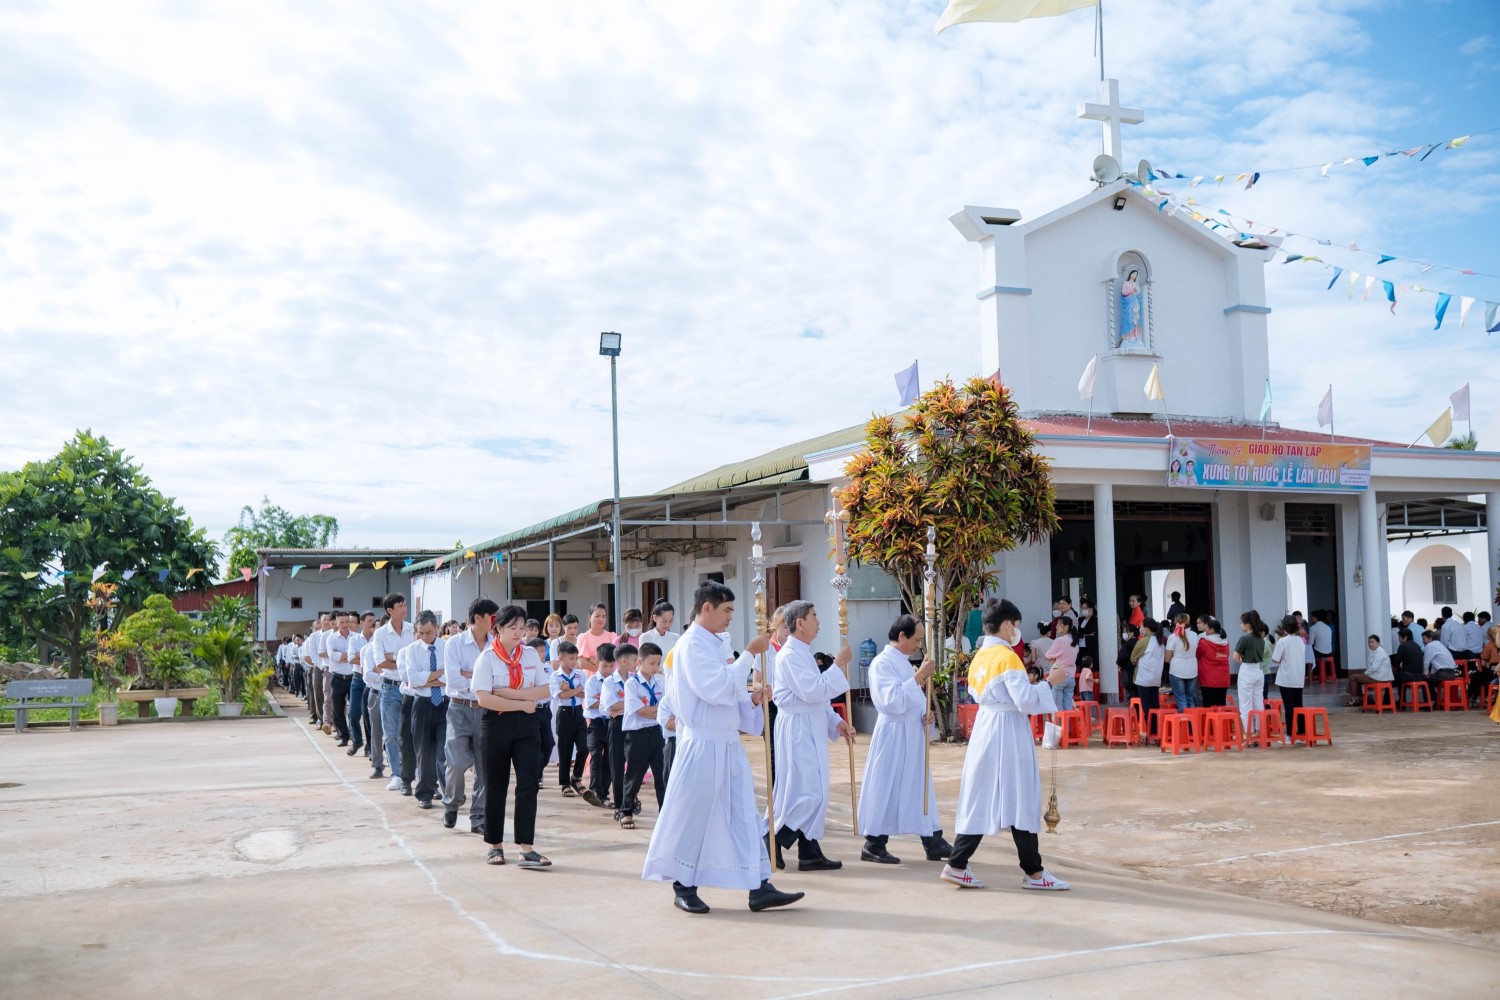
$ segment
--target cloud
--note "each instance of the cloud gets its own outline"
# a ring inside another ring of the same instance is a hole
[[[1468,39],[1459,49],[1460,54],[1469,58],[1476,58],[1483,55],[1492,50],[1494,46],[1493,39],[1487,35],[1481,35]]]
[[[623,491],[638,494],[895,406],[890,374],[918,355],[926,378],[977,372],[976,255],[945,220],[963,203],[1012,205],[1031,219],[1083,194],[1098,133],[1073,113],[1097,88],[1087,15],[929,33],[940,4],[723,3],[381,5],[353,12],[288,2],[167,7],[150,17],[116,6],[36,6],[0,12],[0,176],[8,195],[0,225],[0,397],[6,401],[0,468],[51,453],[79,425],[107,434],[216,534],[263,493],[293,510],[335,513],[350,544],[439,544],[494,535],[609,494],[609,373],[595,346],[601,329],[625,334],[619,370]],[[1149,121],[1126,135],[1127,152],[1185,171],[1310,163],[1427,130],[1399,80],[1368,75],[1351,58],[1371,43],[1344,0],[1267,0],[1251,20],[1230,0],[1181,7],[1152,0],[1108,19],[1110,71]],[[1326,378],[1371,388],[1401,372],[1401,392],[1341,396],[1340,431],[1405,439],[1485,344],[1473,329],[1433,336],[1421,310],[1352,304],[1291,268],[1268,271],[1279,415],[1313,411]],[[1476,226],[1496,211],[1496,171],[1479,139],[1440,165],[1390,164],[1329,179],[1286,173],[1250,192],[1213,192],[1229,210],[1419,255],[1445,250],[1433,203]]]

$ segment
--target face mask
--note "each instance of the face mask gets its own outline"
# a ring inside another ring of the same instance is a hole
[[[1054,609],[1051,613],[1052,618],[1056,619],[1061,617],[1062,613],[1060,610]]]
[[[637,628],[627,629],[627,634],[633,637],[638,637],[641,633],[641,629]]]

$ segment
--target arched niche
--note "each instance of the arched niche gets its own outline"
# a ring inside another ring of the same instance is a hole
[[[1107,255],[1104,265],[1103,283],[1107,300],[1105,342],[1110,353],[1131,354],[1155,354],[1154,328],[1153,273],[1149,258],[1141,251],[1131,248],[1120,248]]]

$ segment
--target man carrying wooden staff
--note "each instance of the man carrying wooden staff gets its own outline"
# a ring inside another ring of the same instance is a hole
[[[775,731],[776,784],[774,788],[772,813],[776,818],[777,867],[785,867],[780,852],[798,844],[798,871],[825,871],[841,869],[842,863],[825,857],[819,844],[824,832],[830,785],[828,743],[843,738],[852,745],[854,730],[831,706],[830,700],[850,690],[844,669],[819,672],[811,647],[821,627],[812,602],[794,600],[784,607],[784,617],[791,634],[775,659],[772,691],[778,710]],[[834,660],[836,665],[846,667],[853,653],[845,641]]]
[[[912,615],[902,615],[889,627],[889,643],[870,664],[868,680],[871,699],[879,713],[867,756],[858,816],[858,832],[866,838],[860,855],[863,861],[884,864],[901,863],[886,847],[892,834],[919,835],[928,861],[947,861],[952,846],[944,839],[938,818],[938,806],[925,756],[931,718],[923,688],[936,668],[929,655],[915,672],[909,659],[919,649],[918,624]]]

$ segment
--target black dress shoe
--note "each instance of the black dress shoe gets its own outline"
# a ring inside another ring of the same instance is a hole
[[[418,800],[417,804],[419,809],[428,810],[433,808],[433,801],[429,799],[427,800]]]
[[[456,826],[457,816],[456,810],[444,812],[443,824],[445,828],[451,829]]]
[[[349,745],[349,741],[346,739],[340,739],[335,745],[339,747],[343,747]]]
[[[349,756],[354,756],[358,754],[362,748],[364,744],[355,742],[346,753]]]
[[[706,914],[710,912],[709,908],[693,890],[686,893],[679,893],[674,896],[674,906],[680,910],[693,914]]]
[[[842,868],[842,862],[822,857],[799,860],[797,869],[802,872],[817,871],[827,871],[838,870]]]
[[[754,912],[758,912],[768,909],[792,904],[804,898],[805,893],[801,892],[789,893],[778,890],[768,881],[764,881],[760,888],[749,892],[749,909]]]
[[[483,836],[485,832],[485,827],[483,823],[471,823],[470,832],[476,834]]]
[[[369,776],[372,779],[384,779],[384,770],[382,766],[381,768],[374,768]]]
[[[950,860],[953,848],[951,844],[944,839],[935,845],[926,849],[925,854],[926,860],[935,862],[938,861],[945,861]]]
[[[862,847],[860,857],[862,861],[883,864],[899,864],[901,859],[889,853],[885,848],[874,849]]]
[[[401,793],[404,796],[413,796],[413,789],[411,783],[403,783]]]

